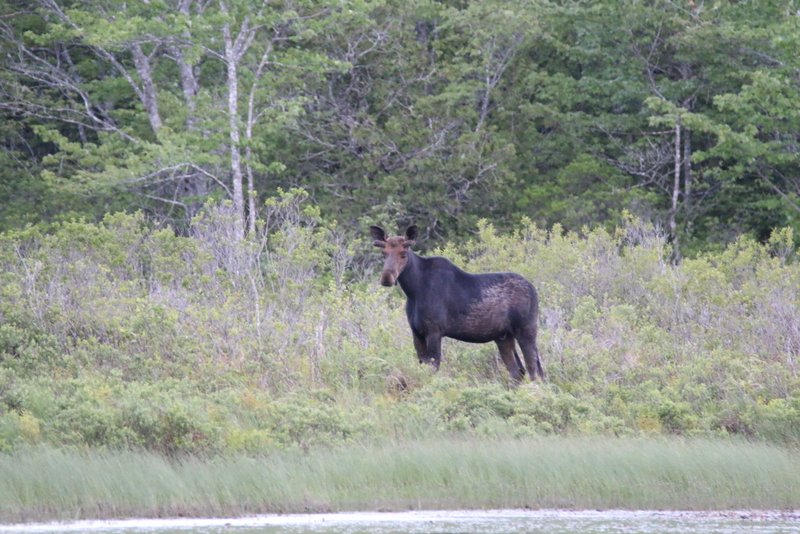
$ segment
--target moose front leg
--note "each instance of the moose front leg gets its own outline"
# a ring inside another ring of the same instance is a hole
[[[426,343],[427,361],[433,366],[435,370],[438,370],[441,362],[441,348],[442,336],[438,333],[429,333],[426,337],[425,341]]]
[[[427,346],[425,340],[412,329],[412,333],[414,345],[418,358],[420,365],[426,361]]]
[[[425,338],[412,329],[412,334],[415,348],[420,364],[425,363],[429,363],[433,366],[435,370],[439,369],[441,358],[441,335],[437,334],[428,334]]]

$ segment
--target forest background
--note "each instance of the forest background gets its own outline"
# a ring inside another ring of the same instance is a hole
[[[795,1],[397,1],[0,0],[0,231],[0,451],[31,444],[143,448],[160,452],[257,451],[349,442],[373,436],[596,434],[623,435],[738,435],[795,443],[800,439],[800,278],[794,234],[800,229],[800,7]],[[436,249],[468,270],[515,270],[527,276],[541,290],[541,345],[548,383],[509,389],[490,346],[446,345],[444,366],[438,375],[416,363],[398,292],[376,287],[377,259],[364,235],[368,224],[397,228],[419,224],[422,250]]]

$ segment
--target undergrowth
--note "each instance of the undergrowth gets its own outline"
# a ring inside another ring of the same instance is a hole
[[[663,436],[741,436],[797,445],[800,441],[800,309],[800,267],[791,230],[776,231],[766,244],[742,238],[723,250],[672,264],[666,241],[654,229],[634,220],[612,233],[601,229],[572,233],[525,224],[514,234],[500,235],[484,223],[473,240],[438,251],[469,271],[517,271],[531,280],[541,293],[540,346],[548,381],[512,388],[497,361],[495,344],[473,345],[447,340],[439,374],[416,362],[399,289],[380,288],[375,272],[380,260],[365,240],[347,240],[331,221],[323,221],[302,192],[292,191],[270,201],[258,232],[242,242],[229,238],[232,221],[227,205],[209,205],[184,236],[151,224],[141,215],[114,214],[98,224],[76,221],[47,228],[35,227],[0,234],[0,452],[40,445],[115,450],[129,448],[165,454],[257,453],[358,443],[375,437],[425,439],[452,435],[515,438],[554,435]]]

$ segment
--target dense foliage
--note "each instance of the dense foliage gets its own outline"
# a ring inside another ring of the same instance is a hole
[[[570,230],[600,225],[609,230],[623,223],[625,209],[665,229],[675,257],[723,247],[745,233],[765,243],[774,228],[800,228],[799,96],[800,20],[796,1],[733,2],[724,0],[635,2],[520,0],[456,1],[168,0],[125,2],[117,0],[0,0],[0,229],[43,220],[64,221],[77,214],[98,222],[107,211],[142,209],[152,217],[184,228],[209,198],[232,200],[236,238],[255,229],[263,201],[281,188],[301,186],[310,192],[326,220],[334,217],[351,236],[364,220],[390,226],[418,222],[432,243],[465,236],[484,217],[503,230],[515,227],[525,216],[546,229],[557,223]]]
[[[796,2],[654,1],[254,0],[0,0],[0,451],[35,443],[97,447],[131,447],[163,452],[257,451],[347,442],[373,436],[603,434],[741,435],[797,443],[800,438],[800,273],[795,236],[800,229],[800,53],[800,7]],[[448,343],[440,374],[416,363],[398,292],[377,287],[369,244],[361,236],[368,223],[393,228],[413,222],[422,228],[421,247],[440,251],[470,271],[514,270],[531,279],[542,294],[541,348],[549,381],[510,389],[495,359],[495,347]]]
[[[107,215],[101,223],[64,222],[45,233],[34,226],[0,234],[0,451],[38,443],[101,447],[139,447],[161,452],[259,451],[380,438],[409,438],[460,433],[493,436],[602,434],[611,435],[736,435],[797,443],[800,438],[800,269],[791,228],[773,233],[764,245],[744,236],[722,250],[673,264],[664,237],[632,217],[614,231],[567,232],[558,226],[547,232],[528,220],[513,233],[500,233],[483,221],[477,238],[449,246],[441,252],[469,271],[516,270],[534,282],[542,297],[540,347],[549,381],[512,388],[496,362],[496,346],[445,342],[443,367],[437,375],[417,363],[404,315],[401,291],[379,287],[368,242],[347,240],[339,228],[325,223],[303,192],[294,191],[270,200],[264,208],[268,220],[249,239],[234,241],[235,213],[231,203],[210,204],[195,217],[184,236],[153,224],[140,214]]]

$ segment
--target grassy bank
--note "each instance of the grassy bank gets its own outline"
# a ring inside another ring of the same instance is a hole
[[[573,438],[554,437],[516,440],[445,439],[313,450],[305,454],[298,451],[259,456],[184,457],[178,461],[145,452],[75,452],[62,449],[40,448],[0,455],[0,522],[112,517],[226,516],[267,512],[489,508],[527,507],[534,508],[725,509],[800,509],[800,463],[796,451],[766,444],[724,440]]]
[[[791,231],[776,232],[766,244],[743,239],[722,250],[671,264],[668,245],[654,229],[634,221],[612,233],[599,229],[575,234],[528,225],[506,236],[483,224],[474,239],[439,251],[471,272],[515,270],[533,281],[541,294],[540,345],[548,381],[510,387],[494,346],[446,341],[442,368],[436,373],[416,360],[400,291],[379,287],[374,269],[380,262],[367,242],[350,242],[291,195],[271,204],[270,223],[243,242],[231,242],[225,206],[209,206],[183,235],[155,226],[139,215],[114,214],[98,224],[76,222],[0,234],[0,521],[90,517],[205,515],[359,509],[523,507],[628,508],[800,508],[800,468],[792,456],[800,447],[800,265]]]

